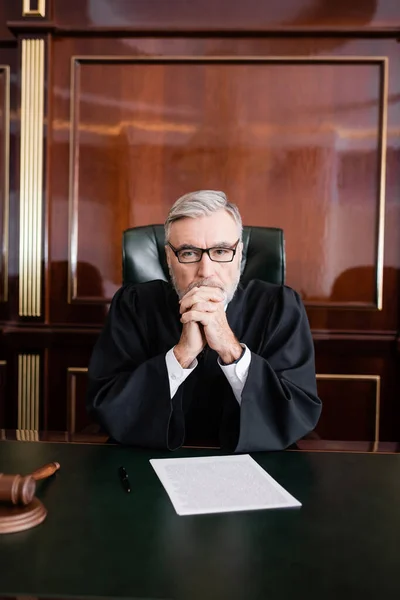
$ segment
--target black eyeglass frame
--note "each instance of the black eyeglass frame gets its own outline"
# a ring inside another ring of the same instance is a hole
[[[235,244],[231,247],[215,246],[210,248],[204,249],[196,247],[189,247],[178,250],[172,246],[171,242],[167,242],[167,244],[171,249],[175,255],[178,261],[182,264],[191,264],[201,262],[204,253],[207,253],[208,257],[212,262],[223,263],[228,263],[233,261],[237,250],[237,247],[240,241],[240,237]],[[222,260],[218,261],[212,258],[210,254],[211,250],[222,249],[229,250],[233,252],[231,260]],[[188,261],[180,261],[178,253],[186,250],[190,250],[197,251],[201,252],[201,256],[198,260]]]

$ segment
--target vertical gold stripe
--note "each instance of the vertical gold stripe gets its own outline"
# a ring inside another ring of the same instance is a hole
[[[22,427],[21,417],[22,411],[22,357],[20,354],[18,357],[18,417],[17,422],[18,429],[19,431]]]
[[[26,206],[25,235],[26,239],[25,250],[25,263],[26,277],[24,283],[26,314],[32,316],[29,293],[32,279],[32,269],[30,263],[32,257],[31,248],[31,209],[33,199],[31,195],[31,167],[33,158],[32,155],[32,120],[30,117],[32,110],[31,98],[32,76],[32,41],[29,46],[27,44],[27,63],[28,67],[27,80],[26,109],[26,118],[25,122],[26,134],[26,144],[24,149],[25,153],[26,173],[26,198],[25,202]],[[24,429],[27,427],[25,423]]]
[[[10,158],[10,67],[6,66],[0,65],[0,70],[4,71],[5,83],[5,90],[3,102],[4,109],[3,114],[4,150],[4,162],[3,166],[4,172],[4,179],[2,188],[3,202],[3,215],[2,250],[3,260],[1,264],[3,271],[3,295],[0,301],[7,302],[8,298],[8,271],[9,249],[9,180]]]
[[[43,121],[44,99],[44,41],[40,39],[24,39],[22,43],[21,88],[21,131],[20,184],[20,271],[19,294],[19,316],[30,316],[37,317],[41,315],[41,274],[42,252],[42,211],[43,179]]]
[[[34,401],[31,406],[31,430],[35,430],[37,426],[36,421],[36,415],[37,403],[38,399],[36,391],[37,385],[37,373],[38,355],[34,356],[34,361],[32,373],[32,389]]]
[[[26,355],[22,355],[22,407],[21,424],[21,428],[23,431],[26,427],[26,391],[27,387],[26,382]]]
[[[385,214],[386,180],[386,162],[387,140],[387,123],[388,101],[388,58],[384,58],[381,68],[382,71],[380,124],[381,138],[380,142],[381,146],[380,175],[379,203],[378,226],[378,241],[377,254],[376,283],[377,305],[378,310],[382,310],[383,306],[383,272],[384,266]]]
[[[36,361],[37,357],[32,355],[31,360],[32,361],[31,368],[31,392],[30,399],[31,397],[30,408],[30,412],[29,429],[35,429],[35,422],[36,402],[37,398],[36,397]]]
[[[28,372],[29,390],[28,399],[27,412],[28,416],[27,423],[27,428],[29,431],[32,427],[32,405],[34,405],[35,401],[34,388],[35,390],[34,383],[34,374],[33,370],[35,357],[31,355],[28,355],[29,360],[28,361],[29,365]]]
[[[32,381],[32,356],[27,354],[26,359],[26,417],[24,429],[26,430],[31,428],[30,417],[30,410],[32,401],[33,401],[31,385]]]
[[[37,356],[36,365],[36,382],[35,393],[36,397],[35,414],[34,429],[36,433],[35,436],[35,440],[38,441],[39,419],[39,391],[40,371],[39,356]]]
[[[24,229],[25,223],[25,204],[21,198],[26,196],[26,191],[25,187],[26,183],[26,178],[24,178],[20,175],[20,229],[19,252],[19,314],[22,314],[24,303],[24,283],[26,279],[25,268],[25,246],[26,234]],[[27,70],[25,67],[21,72],[21,124],[26,121],[26,84]],[[26,139],[25,130],[26,128],[21,126],[20,139],[21,148],[20,155],[20,173],[25,173],[25,154],[23,149],[26,147]],[[22,64],[26,65],[26,44],[22,44]]]
[[[46,0],[37,0],[37,8],[31,8],[31,0],[23,0],[22,16],[40,16],[44,18],[46,15]]]
[[[27,101],[26,97],[27,93],[27,81],[29,73],[27,66],[27,47],[26,43],[22,43],[22,65],[26,66],[21,71],[21,154],[20,179],[20,247],[20,315],[26,310],[26,294],[25,296],[27,274],[26,269],[26,263],[27,233],[25,229],[26,221],[26,203],[22,199],[22,194],[25,200],[27,194],[27,178],[25,175],[22,179],[22,174],[26,175],[26,162],[25,158],[26,148],[26,141],[27,137],[25,124],[27,119]]]
[[[25,430],[29,428],[29,406],[31,398],[30,395],[30,370],[29,368],[30,356],[26,354],[25,359],[25,377],[24,381],[25,391],[25,409],[24,414],[25,416],[23,428]]]
[[[44,105],[44,87],[45,83],[44,62],[44,43],[42,40],[42,48],[38,45],[39,82],[41,81],[42,85],[37,86],[38,92],[38,112],[41,116],[41,124],[38,128],[38,155],[36,173],[37,181],[39,182],[37,191],[38,195],[37,226],[37,232],[42,231],[43,194],[43,156],[44,152],[43,133]],[[42,243],[42,236],[37,235],[36,240],[36,259],[37,269],[40,276],[37,282],[35,302],[39,308],[41,304],[41,267],[42,257],[41,253]]]
[[[379,375],[376,381],[376,409],[375,432],[375,437],[373,449],[373,453],[378,451],[380,432],[380,410],[381,388],[381,379]]]
[[[38,262],[40,252],[37,247],[39,222],[38,217],[38,209],[32,215],[32,253],[33,271],[40,273]],[[39,93],[38,86],[32,86],[32,103],[34,107],[34,114],[38,114],[39,110]],[[39,52],[38,42],[41,40],[34,40],[33,47],[33,63],[38,65],[38,76],[40,79]],[[37,154],[32,162],[32,178],[33,182],[39,181],[39,174],[37,169],[39,156]],[[36,300],[36,293],[38,286],[38,278],[33,278],[31,296],[31,301],[32,307],[37,305]],[[37,125],[36,125],[32,135],[33,141],[33,147],[39,151],[40,144]],[[39,209],[40,197],[37,186],[33,188],[35,196],[34,199],[34,205]]]
[[[26,392],[27,388],[26,381],[26,357],[24,354],[22,357],[22,414],[21,421],[22,425],[21,426],[23,431],[26,427]]]
[[[25,417],[24,430],[29,429],[29,421],[30,413],[29,408],[31,400],[30,379],[30,360],[31,356],[26,354],[25,359]]]
[[[33,42],[27,48],[27,65],[29,65],[27,77],[26,114],[26,122],[25,120],[26,134],[25,159],[26,163],[26,218],[25,225],[26,247],[25,263],[26,267],[26,278],[24,283],[25,291],[26,315],[32,316],[29,290],[31,289],[32,277],[32,267],[31,263],[32,257],[31,238],[32,234],[31,219],[32,206],[33,200],[31,191],[32,181],[31,172],[32,174],[32,162],[33,158],[32,153],[32,129],[33,125],[31,115],[33,111],[31,96],[32,81],[33,77],[32,68],[32,50]],[[26,430],[26,422],[24,428]]]
[[[40,355],[23,354],[18,356],[18,428],[22,440],[36,440],[39,436],[35,433],[39,428],[40,371]]]
[[[70,86],[71,90],[70,101],[70,148],[69,159],[70,163],[69,176],[69,257],[68,282],[68,290],[67,295],[69,304],[77,295],[77,267],[78,245],[78,220],[77,216],[78,206],[78,177],[77,168],[79,164],[79,158],[76,154],[79,150],[78,126],[79,120],[79,111],[80,79],[81,71],[79,62],[72,57],[71,60],[71,79]]]
[[[28,300],[29,314],[34,315],[34,302],[36,287],[36,279],[34,276],[36,269],[36,215],[35,206],[37,203],[37,191],[35,188],[35,179],[37,156],[37,122],[33,119],[29,119],[30,131],[29,142],[29,187],[31,199],[29,203],[29,217],[28,222],[30,242],[29,240],[31,268],[29,269],[28,286]],[[29,87],[30,97],[29,107],[32,107],[32,114],[37,115],[36,91],[37,85],[35,87],[34,78]],[[31,63],[34,68],[37,63],[37,44],[38,40],[32,40],[31,47]],[[33,69],[30,74],[33,75]]]
[[[21,429],[25,429],[26,425],[26,357],[24,354],[22,357],[22,406],[21,425]]]
[[[30,314],[34,314],[37,279],[34,275],[37,271],[36,240],[37,233],[36,229],[37,225],[36,219],[37,205],[38,200],[37,195],[37,189],[35,185],[36,179],[36,171],[38,144],[37,127],[37,120],[30,119],[31,130],[30,141],[30,188],[32,195],[31,209],[29,223],[30,235],[31,263],[30,276],[29,280],[30,288],[28,292]],[[37,87],[33,81],[30,87],[32,112],[34,115],[38,114],[37,95]],[[32,64],[35,68],[37,63],[38,52],[37,54],[39,40],[32,40]]]
[[[44,50],[45,48],[43,40],[37,40],[37,53],[38,75],[39,85],[37,86],[38,94],[38,104],[37,113],[39,117],[39,121],[37,124],[37,144],[36,189],[37,201],[36,220],[37,226],[36,230],[37,234],[35,242],[36,248],[36,270],[37,274],[36,283],[36,295],[34,301],[40,316],[41,308],[41,277],[42,255],[42,221],[43,199],[43,146],[44,142],[43,137],[44,105]]]
[[[70,412],[69,433],[75,433],[76,427],[76,375],[71,375],[71,386],[70,407]]]

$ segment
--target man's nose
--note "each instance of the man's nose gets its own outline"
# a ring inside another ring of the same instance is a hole
[[[208,277],[214,274],[215,270],[214,262],[212,261],[206,252],[204,252],[201,261],[198,262],[198,276],[203,277],[203,278]]]

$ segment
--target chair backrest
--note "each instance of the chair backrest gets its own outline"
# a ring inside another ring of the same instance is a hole
[[[128,229],[123,232],[123,283],[139,283],[158,279],[170,281],[165,251],[164,225],[148,225]],[[243,226],[243,250],[241,268],[241,281],[245,284],[253,279],[257,279],[276,284],[283,284],[285,280],[285,254],[283,229],[267,227]]]

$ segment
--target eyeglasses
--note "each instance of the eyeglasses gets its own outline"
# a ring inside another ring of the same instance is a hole
[[[169,242],[167,244],[171,249],[177,258],[179,262],[184,264],[200,262],[202,259],[204,253],[207,253],[211,261],[225,263],[233,261],[240,238],[239,238],[233,247],[229,247],[219,246],[205,249],[187,246],[178,250],[172,246]]]

